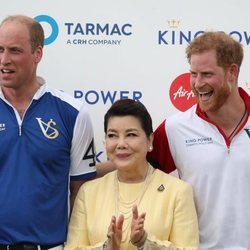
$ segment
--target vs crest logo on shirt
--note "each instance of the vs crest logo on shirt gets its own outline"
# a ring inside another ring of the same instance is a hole
[[[52,120],[54,119],[50,119],[50,121],[46,123],[47,122],[42,121],[42,118],[36,118],[41,129],[45,137],[49,139],[54,139],[58,137],[59,135],[59,133],[57,129],[51,126],[55,126],[56,124],[57,123]]]

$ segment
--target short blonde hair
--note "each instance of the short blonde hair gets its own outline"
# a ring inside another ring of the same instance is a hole
[[[19,22],[23,24],[28,28],[30,37],[30,43],[32,50],[33,53],[37,47],[40,46],[44,47],[44,31],[40,23],[33,19],[27,16],[21,15],[13,15],[7,17],[1,22],[0,27],[5,23],[10,22]]]

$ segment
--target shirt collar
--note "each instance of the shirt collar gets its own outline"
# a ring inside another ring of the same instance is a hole
[[[37,75],[37,80],[40,86],[39,88],[33,97],[33,99],[37,100],[43,96],[47,89],[47,85],[45,80],[42,77],[38,76]],[[4,93],[3,95],[2,89],[0,86],[0,98],[4,100],[5,100]]]

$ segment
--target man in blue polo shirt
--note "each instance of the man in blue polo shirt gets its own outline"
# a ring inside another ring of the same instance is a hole
[[[72,205],[78,189],[84,180],[95,177],[96,173],[95,160],[95,154],[92,124],[89,116],[83,104],[62,92],[48,88],[44,80],[36,75],[37,67],[42,58],[43,52],[44,33],[40,24],[31,18],[19,15],[7,17],[0,25],[0,143],[1,147],[0,154],[0,250],[5,249],[63,249],[63,244],[66,238],[69,210],[69,196]]]

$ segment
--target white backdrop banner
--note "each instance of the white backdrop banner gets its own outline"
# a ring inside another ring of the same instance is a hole
[[[166,117],[178,111],[184,111],[195,103],[189,84],[189,67],[185,55],[185,49],[188,43],[195,37],[208,30],[224,31],[243,44],[245,55],[239,79],[239,86],[250,92],[250,77],[248,73],[248,67],[250,59],[250,23],[248,22],[250,5],[249,1],[243,0],[212,0],[208,1],[184,0],[169,1],[165,0],[86,0],[78,1],[40,0],[26,1],[8,0],[2,4],[0,15],[1,20],[8,15],[19,14],[29,15],[41,23],[45,31],[45,45],[43,59],[38,68],[38,75],[42,76],[50,86],[60,89],[81,100],[87,104],[93,121],[97,151],[97,161],[105,161],[106,157],[102,142],[104,138],[103,125],[104,114],[114,101],[121,98],[132,98],[142,101],[148,109],[152,116],[154,128],[158,126]]]

